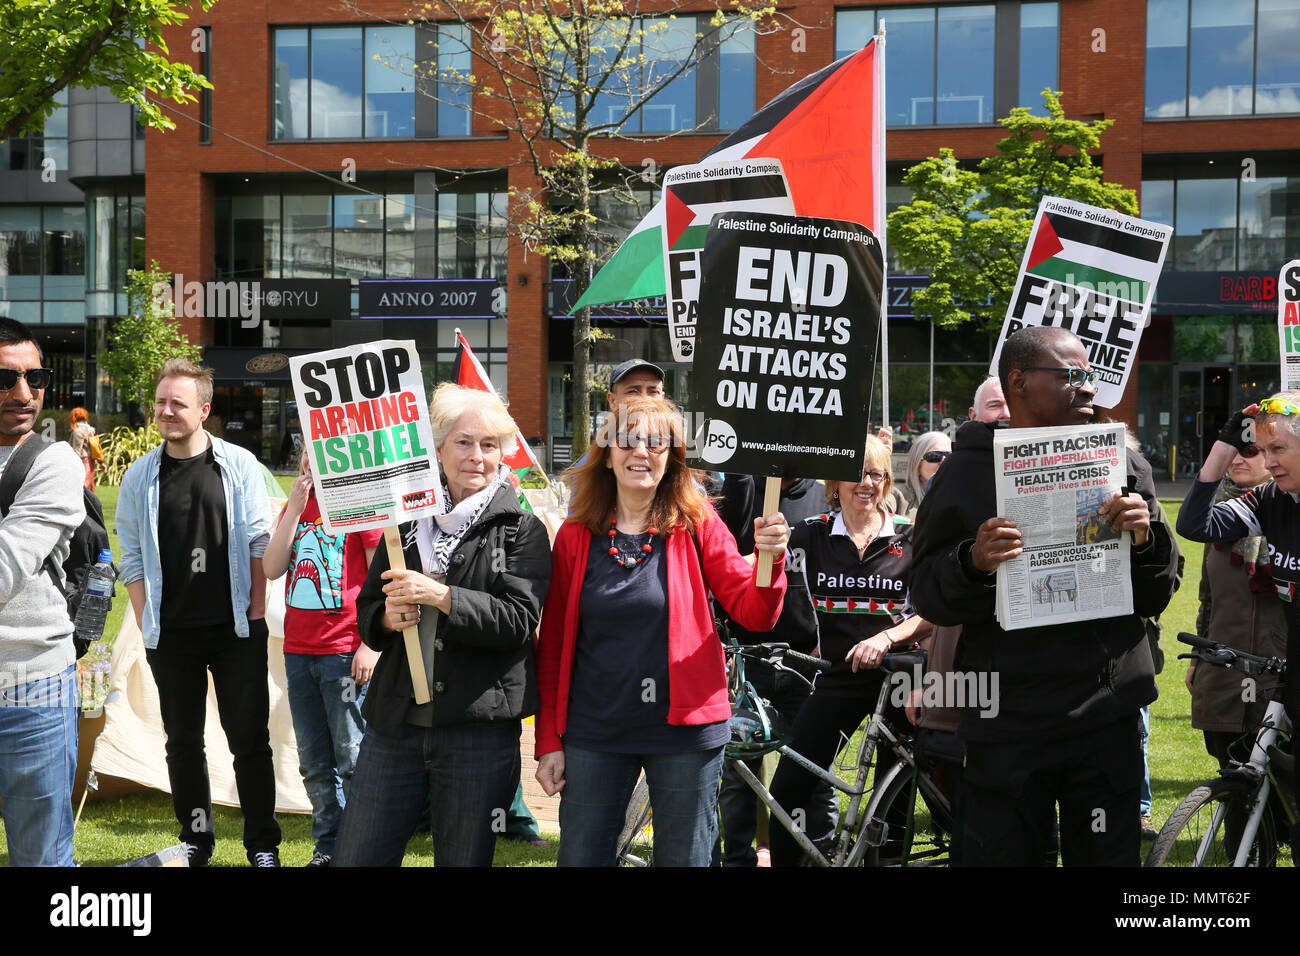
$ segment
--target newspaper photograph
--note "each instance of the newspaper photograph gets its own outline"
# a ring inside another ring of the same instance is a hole
[[[998,566],[996,584],[998,622],[1005,631],[1130,614],[1133,608],[1130,572],[1130,535],[1117,532],[1098,514],[1103,501],[1112,493],[1121,492],[1127,464],[1122,423],[1062,427],[1000,430],[994,437],[998,515],[1015,521],[1023,537],[1023,554]]]

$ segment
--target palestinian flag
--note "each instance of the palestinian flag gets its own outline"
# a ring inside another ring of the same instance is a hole
[[[459,385],[490,393],[499,397],[487,374],[461,332],[458,328],[456,334],[458,349],[453,372],[453,380]],[[504,460],[514,473],[513,483],[518,494],[520,504],[526,511],[533,512],[520,484],[534,468],[545,477],[545,473],[521,433],[516,432],[517,448],[512,455],[506,456]]]
[[[662,205],[665,213],[665,240],[669,251],[703,249],[709,223],[714,213],[732,210],[789,214],[786,183],[780,172],[753,176],[738,176],[703,180],[675,181],[676,169],[666,173]]]
[[[902,606],[892,600],[884,601],[877,601],[868,597],[837,599],[823,596],[813,595],[812,600],[815,610],[832,613],[881,614],[889,614]]]
[[[877,200],[884,185],[877,168],[883,163],[882,132],[874,106],[880,81],[878,52],[874,39],[862,49],[810,75],[775,97],[702,159],[709,162],[769,156],[781,160],[797,215],[847,220],[861,223],[879,234],[882,223],[877,222]],[[602,267],[573,308],[665,295],[663,252],[667,201],[662,198]]]
[[[1073,286],[1081,285],[1101,293],[1138,304],[1146,304],[1151,289],[1159,278],[1165,247],[1162,241],[1068,214],[1043,210],[1030,241],[1025,272]]]

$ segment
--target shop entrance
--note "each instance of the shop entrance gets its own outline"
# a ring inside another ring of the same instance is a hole
[[[1176,399],[1177,407],[1175,445],[1177,450],[1176,469],[1178,477],[1190,477],[1196,474],[1223,426],[1231,415],[1232,369],[1229,365],[1203,365],[1191,366],[1179,364],[1176,371]]]

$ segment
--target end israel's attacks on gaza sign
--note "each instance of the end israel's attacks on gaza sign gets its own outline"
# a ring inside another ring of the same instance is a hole
[[[1087,348],[1091,369],[1097,373],[1097,404],[1111,409],[1118,404],[1137,358],[1138,344],[1148,316],[1172,232],[1171,227],[1065,199],[1046,197],[1040,202],[1015,289],[990,367],[996,375],[1001,348],[1007,337],[1025,326],[1060,326],[1074,332]]]
[[[379,529],[443,511],[442,493],[420,363],[414,342],[386,340],[293,357],[290,361],[291,375],[323,520],[330,533]]]
[[[692,381],[691,410],[706,423],[696,439],[696,453],[707,467],[743,474],[857,480],[861,475],[880,324],[883,262],[879,241],[864,225],[839,220],[754,213],[717,213],[711,221],[704,251]]]
[[[1281,268],[1278,281],[1278,323],[1281,369],[1281,391],[1300,389],[1300,258],[1288,262]]]

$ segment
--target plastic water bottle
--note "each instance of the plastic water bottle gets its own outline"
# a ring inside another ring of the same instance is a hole
[[[104,548],[99,554],[96,563],[88,574],[84,593],[80,602],[74,623],[76,634],[79,639],[92,643],[101,637],[113,599],[116,573],[112,565],[112,552]]]

